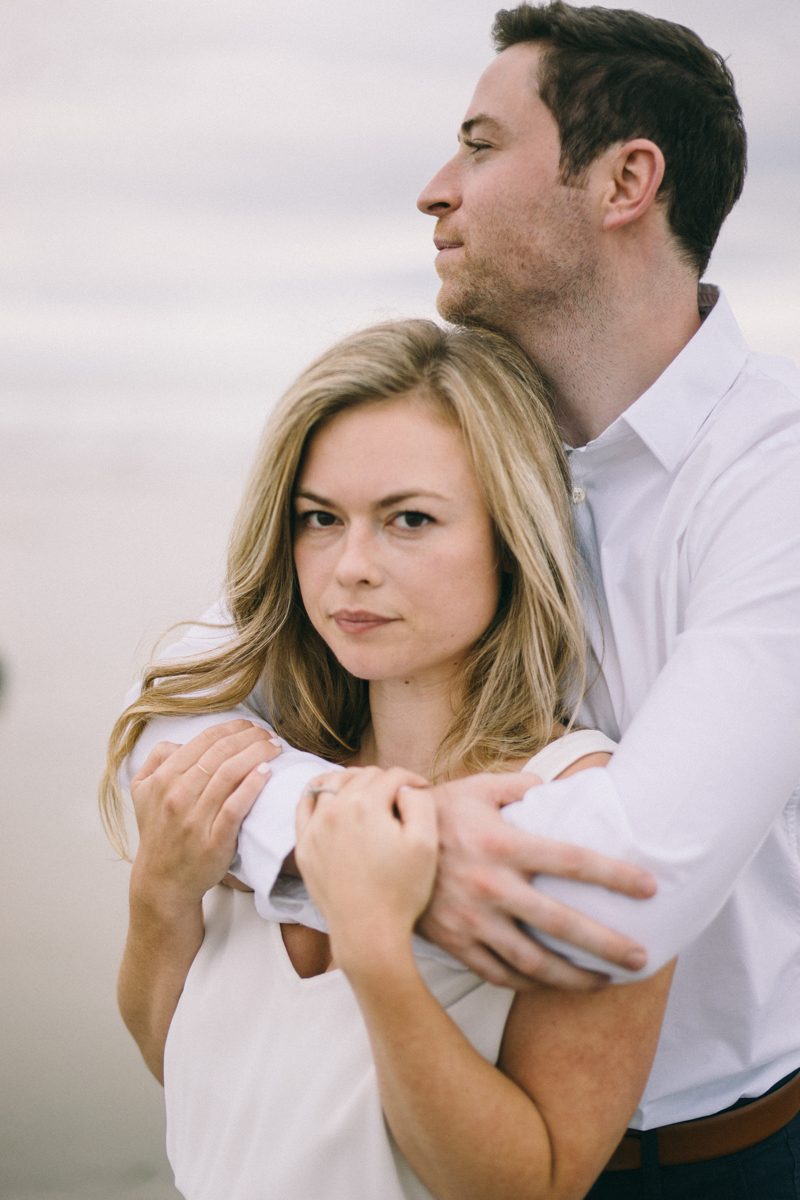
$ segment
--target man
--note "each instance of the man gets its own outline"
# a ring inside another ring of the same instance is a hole
[[[625,979],[635,976],[585,953],[588,946],[636,967],[635,941],[647,947],[649,972],[681,954],[658,1053],[634,1123],[642,1137],[627,1137],[591,1195],[697,1196],[796,1196],[800,1141],[800,938],[800,882],[796,828],[800,771],[800,381],[791,366],[749,354],[724,298],[699,281],[722,222],[741,191],[745,161],[744,131],[730,76],[722,61],[687,30],[637,13],[553,5],[499,12],[494,31],[499,55],[482,76],[462,127],[458,152],[422,193],[418,206],[435,218],[443,317],[490,325],[515,337],[546,371],[572,466],[576,518],[596,600],[586,600],[592,640],[603,674],[591,691],[583,719],[622,741],[608,768],[534,789],[498,814],[503,782],[484,777],[437,786],[442,844],[440,882],[421,931],[493,982],[519,983],[525,975],[571,987],[591,982],[563,959]],[[236,872],[254,887],[262,914],[314,924],[300,884],[277,876],[294,843],[293,814],[300,791],[317,769],[289,751],[274,764],[274,780],[243,826]],[[549,839],[580,844],[647,869],[658,879],[658,894],[646,903],[554,875],[604,878],[588,857],[578,864]],[[141,740],[133,770],[157,740],[184,741],[201,727],[158,720]],[[536,927],[538,941],[524,935],[517,921]],[[593,922],[628,935],[615,941]]]

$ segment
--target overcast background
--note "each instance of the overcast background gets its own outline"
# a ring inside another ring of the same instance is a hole
[[[1,0],[0,21],[0,656],[6,672],[0,712],[0,787],[2,791],[0,1195],[7,1199],[163,1200],[174,1195],[163,1153],[162,1100],[115,1013],[114,978],[124,931],[128,867],[115,861],[98,829],[94,793],[107,733],[136,669],[168,623],[200,613],[217,591],[228,527],[254,440],[268,407],[311,356],[343,333],[377,318],[434,314],[433,223],[414,211],[416,193],[453,150],[455,132],[478,74],[491,56],[488,32],[495,4],[484,0],[124,0]],[[690,25],[731,60],[750,133],[750,173],[743,200],[727,223],[707,277],[723,285],[754,348],[800,358],[799,6],[795,0],[656,0],[634,6]]]

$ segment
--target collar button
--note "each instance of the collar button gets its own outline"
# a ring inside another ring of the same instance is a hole
[[[586,499],[586,494],[584,489],[578,486],[574,486],[572,490],[572,502],[577,505],[583,503]]]

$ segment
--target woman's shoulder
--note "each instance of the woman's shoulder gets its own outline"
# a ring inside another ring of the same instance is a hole
[[[551,781],[583,757],[600,752],[611,754],[617,749],[617,744],[600,731],[592,729],[580,729],[571,731],[551,742],[530,759],[522,769],[536,774],[545,782]]]

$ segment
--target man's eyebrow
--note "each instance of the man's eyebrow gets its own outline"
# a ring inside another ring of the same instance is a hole
[[[501,122],[487,114],[479,114],[461,123],[460,136],[468,136],[475,125],[489,125],[500,131],[505,128]]]

